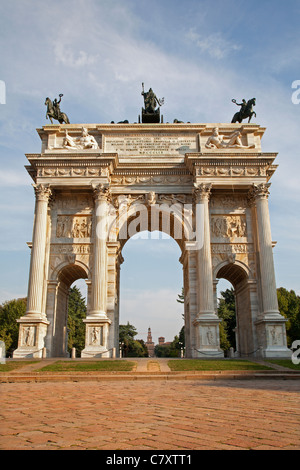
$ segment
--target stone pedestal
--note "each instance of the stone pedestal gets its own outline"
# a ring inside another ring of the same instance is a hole
[[[82,321],[86,324],[85,349],[81,352],[81,357],[87,358],[98,357],[107,357],[105,358],[111,357],[112,351],[108,351],[108,338],[109,330],[111,322],[109,319],[100,319],[96,317],[89,317]]]
[[[202,358],[203,359],[211,357],[212,358],[219,358],[224,357],[224,352],[220,348],[219,326],[220,320],[215,314],[214,318],[212,315],[202,315],[201,317],[196,319],[193,324],[196,330],[196,335],[197,347],[195,351],[194,357]]]
[[[47,329],[49,322],[45,320],[34,319],[25,316],[16,321],[20,324],[19,331],[19,336],[18,347],[13,354],[13,358],[43,358],[43,353],[45,338],[47,333]]]
[[[291,351],[287,348],[286,335],[286,329],[285,324],[286,320],[282,318],[272,319],[264,319],[256,322],[256,326],[261,346],[261,353],[262,357],[269,358],[279,357],[280,358],[291,358]]]

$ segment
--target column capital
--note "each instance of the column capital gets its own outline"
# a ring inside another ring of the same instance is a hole
[[[211,194],[212,184],[210,183],[202,183],[198,185],[195,185],[193,192],[194,199],[196,203],[202,202],[205,200],[209,200]]]
[[[107,185],[101,184],[97,184],[99,185],[93,186],[93,196],[95,201],[104,202],[109,202],[111,199],[111,193],[110,189]]]
[[[52,192],[49,186],[46,186],[42,184],[34,184],[32,185],[33,187],[35,192],[36,200],[39,201],[43,201],[48,202],[50,197],[52,194]]]
[[[270,193],[269,190],[271,183],[261,183],[257,185],[253,184],[248,194],[248,199],[250,203],[254,203],[256,200],[261,199],[268,199]]]

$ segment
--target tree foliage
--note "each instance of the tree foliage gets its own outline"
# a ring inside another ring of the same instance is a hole
[[[236,326],[236,318],[235,297],[234,290],[235,289],[231,288],[221,292],[221,296],[219,300],[218,311],[218,315],[221,320],[220,327],[220,347],[225,351],[231,347],[236,348],[236,343],[234,330]]]
[[[143,340],[135,340],[134,338],[138,333],[135,327],[128,322],[126,325],[119,325],[119,340],[121,344],[122,352],[122,357],[148,357],[148,351],[146,346]]]
[[[293,341],[300,339],[300,296],[296,294],[294,290],[289,291],[281,286],[277,291],[278,304],[280,313],[288,320],[286,324],[287,337],[287,341],[288,347],[291,347]]]
[[[14,350],[18,348],[18,340],[19,326],[17,320],[26,313],[26,298],[21,299],[16,299],[3,303],[0,307],[0,340],[5,341],[6,354],[10,356]]]
[[[68,309],[68,321],[67,325],[68,329],[68,349],[70,352],[73,347],[77,349],[76,350],[77,355],[80,355],[80,352],[84,349],[85,345],[85,325],[82,320],[85,319],[87,314],[87,309],[85,299],[82,295],[79,289],[74,285],[70,290],[69,294]]]

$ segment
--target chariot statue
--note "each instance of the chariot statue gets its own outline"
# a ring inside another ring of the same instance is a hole
[[[247,103],[245,99],[242,100],[242,103],[237,103],[235,99],[232,99],[232,102],[241,107],[240,109],[241,110],[234,114],[234,115],[231,122],[234,123],[238,122],[241,123],[245,119],[249,118],[248,121],[249,124],[253,115],[256,117],[256,114],[252,107],[256,105],[256,98],[253,98],[249,100],[248,101]]]
[[[52,125],[53,123],[53,119],[58,120],[60,124],[70,124],[68,117],[66,114],[61,112],[60,107],[61,97],[62,99],[63,94],[59,94],[59,101],[55,98],[53,102],[51,101],[49,97],[46,98],[45,103],[47,107],[46,120],[49,116]]]
[[[164,98],[158,99],[151,87],[148,92],[144,92],[144,83],[142,83],[142,91],[141,95],[143,96],[144,100],[144,108],[142,108],[142,123],[160,123],[161,119],[160,114],[160,108],[164,103]]]

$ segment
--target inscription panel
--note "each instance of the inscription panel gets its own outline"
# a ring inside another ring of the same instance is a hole
[[[163,155],[170,156],[176,156],[183,155],[187,152],[197,151],[196,139],[196,135],[192,135],[188,133],[184,133],[180,135],[173,136],[172,134],[163,133],[149,134],[133,134],[129,135],[125,134],[111,135],[106,135],[104,138],[104,144],[105,152],[109,153],[113,153],[115,152],[122,156],[159,156]]]

